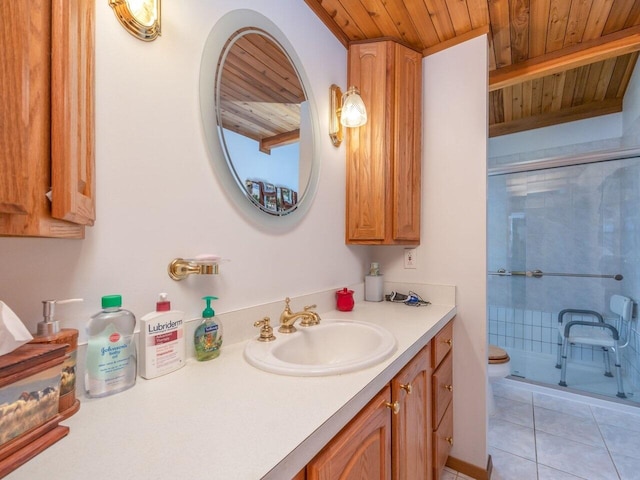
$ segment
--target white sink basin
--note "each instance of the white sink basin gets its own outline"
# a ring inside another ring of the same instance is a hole
[[[396,349],[396,338],[388,331],[380,326],[358,321],[334,319],[323,319],[319,325],[308,327],[298,327],[296,332],[289,334],[278,333],[275,328],[276,340],[271,342],[250,341],[245,348],[244,355],[246,360],[255,367],[273,373],[295,376],[322,376],[338,374],[360,370],[377,364],[390,357]]]

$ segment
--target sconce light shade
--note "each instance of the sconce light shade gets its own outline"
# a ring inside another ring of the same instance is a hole
[[[329,133],[333,145],[337,147],[341,144],[343,137],[342,126],[349,127],[359,127],[365,124],[367,120],[366,108],[357,88],[353,86],[348,89],[347,93],[343,96],[340,88],[336,84],[330,86]]]
[[[109,0],[109,4],[113,9],[118,20],[127,31],[138,39],[145,41],[151,41],[157,38],[161,32],[161,9],[160,4],[161,0]]]
[[[344,96],[341,114],[341,124],[346,127],[360,127],[367,123],[367,115],[366,108],[358,90],[355,86],[351,86]]]

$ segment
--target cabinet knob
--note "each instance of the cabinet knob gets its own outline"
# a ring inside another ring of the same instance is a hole
[[[453,342],[452,339],[448,339],[443,342],[445,343],[450,347],[451,347]]]
[[[447,437],[446,440],[452,447],[453,445],[453,437],[449,436],[451,437]]]
[[[392,403],[388,402],[385,403],[385,406],[391,409],[393,413],[393,414],[397,415],[400,411],[400,405],[398,401],[396,401]]]
[[[454,391],[453,390],[453,386],[448,384],[443,386],[445,387],[444,388],[448,390],[450,392]]]
[[[401,383],[400,388],[406,391],[408,395],[412,393],[412,385],[410,384],[402,384]]]

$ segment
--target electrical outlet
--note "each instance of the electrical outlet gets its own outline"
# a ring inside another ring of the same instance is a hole
[[[417,263],[416,253],[416,249],[414,248],[405,248],[404,251],[404,268],[407,269],[416,269]]]

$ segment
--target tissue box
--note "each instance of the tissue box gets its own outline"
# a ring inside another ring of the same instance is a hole
[[[59,391],[62,366],[65,356],[66,345],[34,344],[26,344],[13,351],[0,357],[0,461],[26,446],[21,437],[28,437],[30,431],[34,441],[58,425],[54,419],[58,412]],[[42,428],[47,423],[50,427]]]

